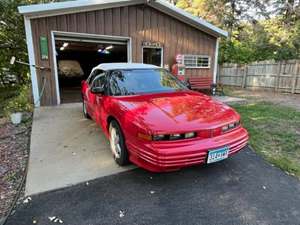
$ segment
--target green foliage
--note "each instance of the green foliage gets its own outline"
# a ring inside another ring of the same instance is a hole
[[[17,13],[17,7],[24,1],[18,0],[0,0],[0,69],[0,79],[2,79],[7,73],[15,75],[20,83],[26,83],[28,80],[28,68],[18,65],[13,66],[9,64],[11,56],[15,56],[22,60],[27,60],[27,55],[25,38],[24,29],[24,23],[21,15]]]
[[[29,68],[26,66],[18,64],[10,65],[10,60],[13,55],[18,59],[27,62],[28,59],[25,34],[23,17],[17,12],[17,6],[38,3],[43,3],[50,2],[50,0],[0,0],[0,84],[6,74],[11,74],[17,77],[18,84],[28,84],[29,80]]]
[[[300,45],[300,23],[299,16],[300,2],[289,0],[289,4],[291,4],[291,8],[287,7],[283,0],[269,1],[265,1],[255,0],[251,1],[243,0],[178,0],[176,5],[197,16],[199,16],[224,29],[229,32],[229,38],[221,40],[219,62],[246,63],[254,61],[268,60],[270,59],[279,60],[296,59],[300,57],[299,53]],[[266,10],[273,7],[275,10],[274,12]]]
[[[0,118],[4,116],[4,109],[10,100],[15,97],[18,93],[19,92],[19,88],[15,87],[0,87]]]
[[[25,112],[32,111],[33,106],[32,105],[30,102],[30,87],[29,89],[28,85],[25,85],[21,87],[20,87],[18,95],[10,99],[10,100],[7,104],[4,109],[5,115],[10,115],[11,113],[18,112]]]
[[[293,26],[288,26],[283,22],[282,18],[278,16],[267,20],[262,20],[255,24],[251,24],[247,23],[243,24],[243,30],[232,34],[231,39],[223,41],[221,46],[220,61],[223,62],[230,62],[245,63],[254,61],[269,60],[269,59],[280,60],[296,59],[299,58],[300,36],[300,20]]]

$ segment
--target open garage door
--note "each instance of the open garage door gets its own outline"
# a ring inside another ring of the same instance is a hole
[[[64,103],[81,102],[81,96],[80,89],[81,81],[87,78],[91,72],[92,68],[102,63],[123,62],[127,62],[131,61],[130,52],[130,38],[106,36],[83,34],[67,33],[54,34],[55,45],[56,71],[58,94],[60,96],[59,103]]]

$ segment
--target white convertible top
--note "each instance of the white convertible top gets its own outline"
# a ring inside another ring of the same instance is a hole
[[[93,72],[96,69],[105,70],[103,71],[122,69],[156,69],[161,67],[159,67],[154,65],[138,63],[102,63],[104,64],[99,64],[99,65],[93,68]]]

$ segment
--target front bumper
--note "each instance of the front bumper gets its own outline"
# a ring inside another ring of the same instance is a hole
[[[229,156],[235,154],[246,146],[249,138],[248,133],[244,128],[241,127],[225,134],[216,137],[204,139],[197,138],[188,140],[149,142],[126,142],[129,153],[130,161],[143,168],[153,172],[158,172],[178,170],[183,167],[206,163],[208,151],[222,147],[227,146],[229,147]]]

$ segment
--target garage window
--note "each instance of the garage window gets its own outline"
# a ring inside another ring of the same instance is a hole
[[[183,58],[184,66],[185,64],[186,68],[210,68],[210,57],[205,55],[184,55]]]

